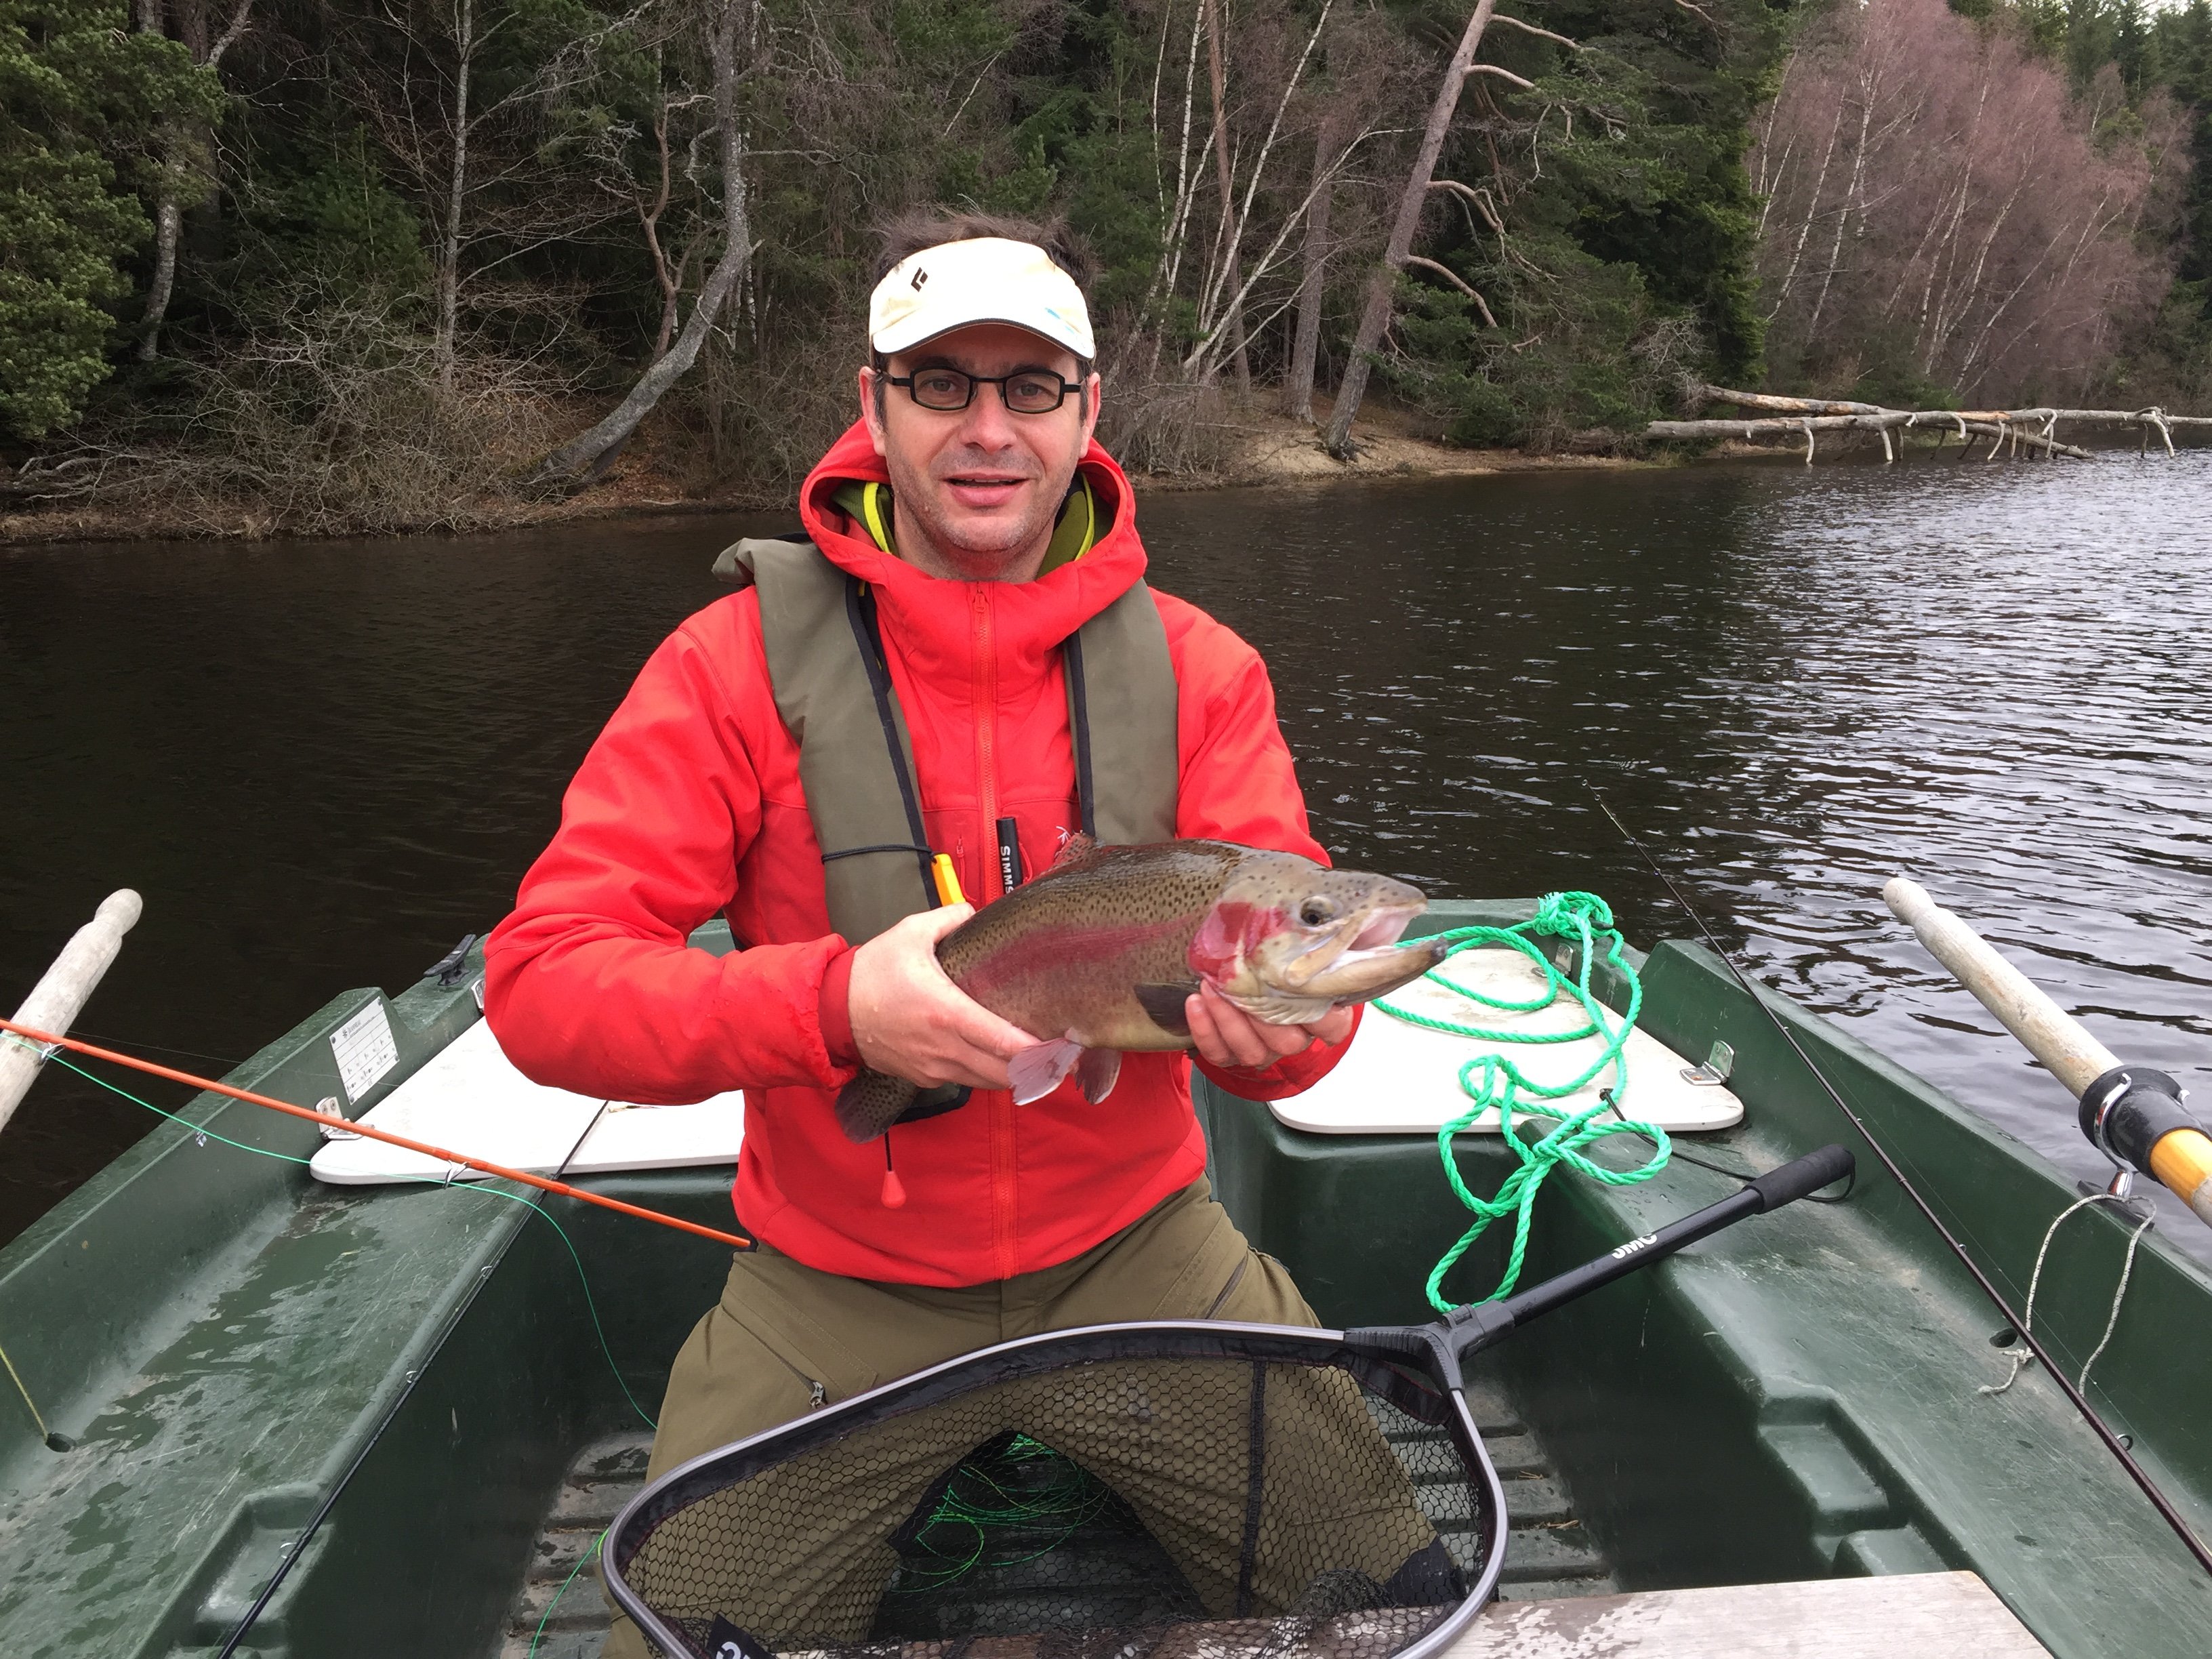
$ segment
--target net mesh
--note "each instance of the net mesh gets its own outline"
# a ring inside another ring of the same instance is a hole
[[[712,1656],[736,1639],[740,1652],[967,1659],[1386,1659],[1437,1632],[1479,1584],[1487,1590],[1498,1533],[1495,1480],[1452,1398],[1406,1370],[1360,1358],[1331,1333],[1127,1326],[994,1349],[697,1461],[654,1483],[617,1521],[608,1541],[609,1586],[663,1651]]]

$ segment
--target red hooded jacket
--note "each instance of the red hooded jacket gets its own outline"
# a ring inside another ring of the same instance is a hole
[[[1072,1081],[1017,1110],[1005,1091],[978,1091],[964,1108],[892,1131],[905,1206],[883,1205],[884,1148],[851,1145],[836,1126],[831,1102],[857,1066],[845,1004],[851,951],[829,926],[819,852],[799,782],[798,747],[777,715],[765,663],[757,592],[746,588],[692,616],[655,652],[582,763],[564,799],[561,827],[486,945],[486,1011],[505,1053],[531,1079],[580,1093],[648,1103],[691,1102],[736,1087],[746,1091],[746,1123],[733,1199],[751,1234],[817,1269],[874,1279],[950,1286],[1000,1279],[1063,1262],[1102,1242],[1201,1174],[1206,1158],[1182,1054],[1129,1054],[1109,1101],[1091,1107]],[[910,732],[930,844],[951,855],[965,892],[980,905],[1000,895],[995,821],[1018,818],[1025,868],[1045,869],[1078,820],[1060,642],[1138,580],[1146,566],[1127,477],[1095,443],[1081,463],[1113,528],[1082,556],[1026,585],[936,580],[881,550],[830,502],[842,482],[888,479],[863,426],[854,425],[809,476],[799,499],[805,528],[834,563],[868,582],[876,596],[890,674]],[[1326,856],[1312,839],[1263,665],[1248,644],[1189,604],[1157,594],[1178,684],[1179,833]],[[1209,1073],[1245,1097],[1273,1098],[1310,1086],[1342,1051],[1318,1044],[1266,1070]],[[685,947],[690,931],[720,911],[743,948],[722,958]]]

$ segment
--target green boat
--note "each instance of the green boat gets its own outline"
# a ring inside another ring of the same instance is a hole
[[[723,1247],[556,1197],[542,1219],[507,1186],[323,1186],[297,1165],[323,1144],[318,1127],[211,1094],[197,1098],[0,1253],[0,1340],[43,1420],[0,1378],[0,1654],[180,1659],[596,1655],[608,1616],[585,1556],[641,1480],[650,1409],[678,1347],[727,1270]],[[1560,1170],[1537,1206],[1524,1283],[1620,1248],[1736,1189],[1738,1179],[1837,1141],[1861,1155],[1848,1195],[1758,1218],[1575,1302],[1485,1355],[1473,1403],[1509,1497],[1504,1609],[1597,1606],[1591,1599],[1736,1585],[1739,1607],[1831,1583],[1971,1572],[2054,1655],[2197,1656],[2212,1647],[2212,1582],[2038,1366],[1998,1394],[2016,1338],[1787,1042],[1793,1033],[2014,1306],[2025,1304],[2047,1227],[2077,1194],[2041,1157],[1837,1029],[1776,996],[1764,1010],[1708,950],[1670,940],[1641,958],[1642,1029],[1682,1056],[1731,1047],[1739,1126],[1676,1141],[1680,1156],[1647,1182],[1611,1187]],[[1425,1321],[1428,1266],[1467,1224],[1428,1134],[1310,1134],[1263,1106],[1200,1089],[1215,1189],[1255,1244],[1285,1261],[1325,1322],[1344,1326]],[[2057,1234],[2036,1286],[2034,1330],[2071,1376],[2098,1351],[2088,1397],[2185,1516],[2212,1528],[2212,1445],[2201,1379],[2212,1370],[2212,1275],[2154,1231],[2142,1239],[2106,1340],[2133,1224],[2100,1205]],[[340,1093],[332,1036],[372,1004],[387,1012],[395,1051],[365,1110],[479,1021],[474,957],[390,1000],[374,988],[339,996],[228,1076],[229,1084],[304,1104]],[[714,1227],[730,1224],[727,1167],[590,1176],[580,1186]],[[1459,1142],[1468,1185],[1493,1191],[1516,1162],[1497,1137]],[[1522,921],[1530,904],[1442,902],[1424,928]],[[1486,1285],[1504,1270],[1506,1229],[1492,1229],[1458,1270]],[[1912,1653],[1874,1631],[1864,1644],[1693,1650]],[[1595,988],[1618,1008],[1626,987],[1601,974]],[[730,949],[720,923],[693,942]]]

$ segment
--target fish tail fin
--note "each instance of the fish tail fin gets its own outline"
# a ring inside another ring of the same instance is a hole
[[[918,1086],[904,1079],[864,1068],[845,1085],[837,1096],[834,1109],[840,1127],[849,1139],[857,1144],[866,1144],[881,1137],[893,1123],[913,1103]]]

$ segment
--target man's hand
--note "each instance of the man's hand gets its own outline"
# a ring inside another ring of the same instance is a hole
[[[950,1082],[994,1090],[1009,1087],[1006,1059],[1037,1041],[967,996],[950,980],[935,954],[935,943],[974,915],[973,906],[961,904],[909,915],[858,948],[854,956],[848,992],[849,1017],[855,1045],[867,1067],[927,1086]]]
[[[1279,1025],[1257,1021],[1237,1007],[1210,984],[1202,983],[1200,992],[1186,999],[1186,1015],[1198,1053],[1210,1063],[1222,1067],[1261,1068],[1305,1050],[1316,1038],[1330,1044],[1342,1042],[1352,1028],[1355,1012],[1349,1006],[1334,1007],[1320,1019],[1304,1025]]]

